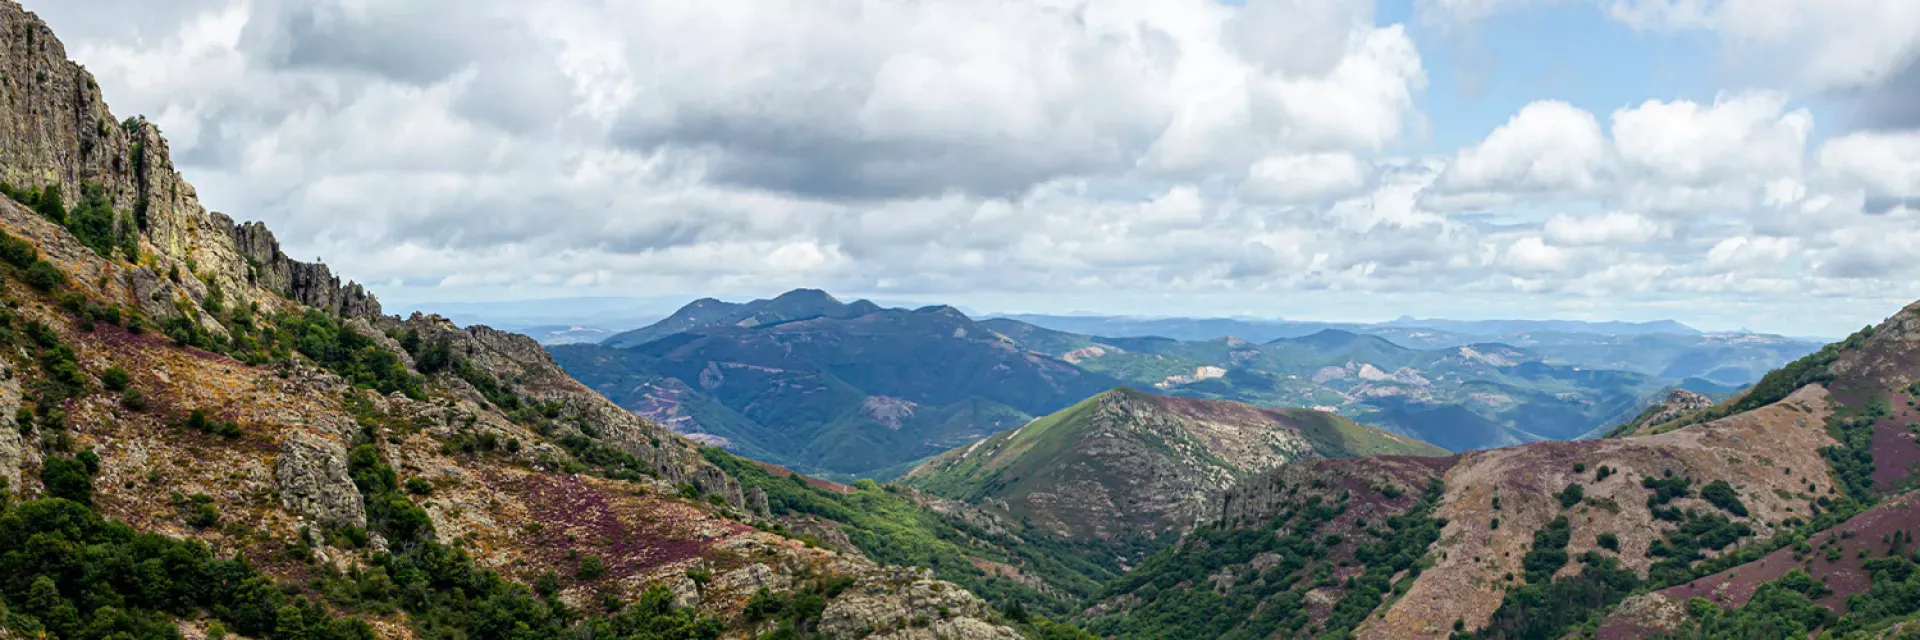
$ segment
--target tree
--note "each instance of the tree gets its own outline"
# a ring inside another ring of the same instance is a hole
[[[42,480],[49,495],[87,505],[91,505],[92,479],[85,463],[77,459],[62,457],[48,457],[45,462],[42,471]]]

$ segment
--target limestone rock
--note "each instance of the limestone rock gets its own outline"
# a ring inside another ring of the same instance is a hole
[[[949,583],[933,580],[929,570],[909,568],[889,568],[863,578],[827,606],[820,624],[820,630],[830,637],[867,637],[909,639],[1016,639],[1020,636],[1010,628],[986,622],[991,616],[989,606],[974,595]]]
[[[338,442],[303,432],[294,432],[284,442],[275,463],[275,475],[282,500],[293,510],[329,527],[365,526],[366,518],[362,496],[349,475],[346,447]]]

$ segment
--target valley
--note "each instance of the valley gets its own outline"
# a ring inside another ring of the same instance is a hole
[[[0,0],[0,417],[0,636],[80,640],[165,639],[1063,640],[1128,639],[1911,638],[1920,626],[1920,301],[1831,344],[1763,334],[1698,332],[1678,323],[1402,320],[1373,324],[1066,316],[972,317],[948,305],[894,308],[805,288],[739,303],[701,297],[655,323],[617,330],[536,321],[537,337],[384,306],[375,292],[322,263],[294,259],[269,227],[208,209],[153,120],[115,116],[94,73],[74,61],[53,29],[14,0]],[[598,301],[610,318],[645,315],[622,303]]]

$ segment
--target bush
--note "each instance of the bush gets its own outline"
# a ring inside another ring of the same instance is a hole
[[[37,249],[32,243],[7,233],[0,232],[0,260],[22,269],[29,267],[39,259]]]
[[[23,278],[28,285],[41,292],[48,292],[64,286],[67,281],[66,276],[50,263],[42,260],[34,262],[27,268]]]
[[[1618,552],[1619,548],[1619,541],[1617,536],[1613,533],[1600,533],[1596,538],[1596,544],[1601,548],[1613,551]]]
[[[131,376],[126,370],[116,365],[111,366],[102,373],[100,378],[103,386],[108,390],[119,392],[127,390],[131,381]]]
[[[1700,496],[1717,507],[1739,517],[1744,517],[1748,515],[1748,511],[1730,484],[1723,480],[1717,480],[1702,488]]]
[[[136,388],[129,387],[122,392],[121,399],[122,406],[132,411],[143,411],[148,408],[149,404],[145,393]]]
[[[607,568],[603,559],[595,555],[585,555],[579,561],[576,573],[577,578],[587,581],[596,580],[605,576]]]
[[[1581,502],[1584,498],[1584,489],[1576,483],[1569,483],[1557,496],[1563,508],[1569,508]]]
[[[92,475],[82,460],[57,456],[47,458],[43,465],[41,476],[48,495],[86,505],[91,505]]]

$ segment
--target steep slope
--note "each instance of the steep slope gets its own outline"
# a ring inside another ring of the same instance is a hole
[[[1713,407],[1686,396],[1637,423],[1652,426],[1602,440],[1539,443],[1464,454],[1432,466],[1437,482],[1426,499],[1408,503],[1398,488],[1410,467],[1394,458],[1361,458],[1302,469],[1292,464],[1241,483],[1223,495],[1208,525],[1103,590],[1091,627],[1118,637],[1317,635],[1347,633],[1363,638],[1454,638],[1639,637],[1670,631],[1689,637],[1799,637],[1824,628],[1841,637],[1861,637],[1920,620],[1920,602],[1908,597],[1920,571],[1906,554],[1919,521],[1912,503],[1913,391],[1920,376],[1920,303],[1890,319],[1767,375],[1746,393]],[[1378,514],[1342,523],[1354,507]],[[1332,568],[1308,559],[1339,557]]]
[[[617,407],[570,378],[531,339],[478,327],[461,329],[435,317],[383,317],[378,302],[357,285],[340,283],[325,267],[288,260],[266,228],[205,211],[172,166],[157,128],[138,119],[119,121],[108,112],[90,75],[70,61],[44,23],[9,0],[0,0],[0,173],[8,185],[0,202],[0,365],[0,407],[19,427],[0,431],[0,473],[13,500],[0,509],[7,633],[72,637],[202,635],[217,626],[250,637],[273,638],[620,635],[651,629],[670,637],[742,636],[783,625],[847,638],[877,633],[1013,638],[981,600],[921,572],[883,569],[861,554],[829,551],[775,533],[764,491],[746,490],[694,445]]]
[[[1437,447],[1358,424],[1335,415],[1315,411],[1262,409],[1238,403],[1157,396],[1127,389],[1116,389],[1087,399],[1067,409],[929,460],[903,478],[903,482],[937,494],[992,507],[1067,536],[1111,539],[1137,535],[1156,537],[1184,530],[1218,493],[1240,478],[1302,458],[1391,454],[1444,455]]]
[[[634,348],[576,345],[553,347],[552,354],[573,375],[629,409],[732,450],[811,473],[870,476],[1023,423],[1033,415],[1046,414],[1113,385],[1115,380],[1021,349],[949,307],[883,309],[849,318],[825,316],[754,326],[713,326],[681,332]]]

